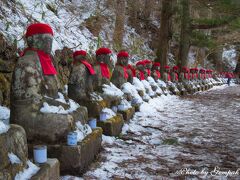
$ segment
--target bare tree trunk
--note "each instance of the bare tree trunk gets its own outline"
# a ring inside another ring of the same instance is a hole
[[[191,34],[190,25],[190,15],[189,0],[182,0],[181,5],[182,3],[181,21],[181,27],[180,44],[179,51],[178,66],[180,67],[187,66],[188,64],[188,55],[190,43],[190,32]]]
[[[208,59],[211,59],[212,63],[214,64],[215,68],[218,72],[222,72],[223,70],[222,54],[223,52],[221,48],[220,48],[216,50],[210,54]]]
[[[113,38],[114,48],[115,46],[116,50],[120,50],[122,47],[123,38],[124,32],[125,13],[125,0],[116,0],[115,9],[116,18],[115,25],[114,33]]]
[[[137,26],[138,16],[139,7],[135,0],[128,0],[127,3],[128,8],[129,20],[128,20],[130,25],[134,27],[135,27]]]
[[[167,60],[168,60],[169,43],[170,37],[170,19],[173,13],[173,1],[175,0],[162,0],[162,4],[161,17],[160,21],[161,21],[160,29],[159,34],[160,32],[159,38],[160,36],[157,49],[157,57],[156,61],[160,62],[161,64],[161,72],[162,74],[164,70],[164,66],[168,64]]]

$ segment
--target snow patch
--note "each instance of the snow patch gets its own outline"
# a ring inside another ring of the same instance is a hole
[[[10,126],[3,123],[4,122],[0,120],[0,134],[1,134],[5,133],[9,130]]]
[[[10,152],[12,153],[8,153],[9,161],[10,159],[11,164],[19,164],[23,162],[18,158],[19,157],[14,154],[14,153]]]
[[[43,103],[43,107],[41,107],[40,112],[45,113],[49,113],[62,114],[66,114],[71,113],[80,107],[80,105],[73,100],[71,99],[67,100],[69,101],[67,102],[62,93],[58,92],[58,94],[59,98],[55,99],[56,101],[66,104],[70,105],[69,106],[69,108],[65,110],[61,105],[59,106],[54,106],[50,105],[46,102]],[[47,98],[53,99],[53,98],[45,96]]]
[[[106,113],[106,119],[109,119],[115,116],[116,116],[116,114],[113,110],[108,108],[104,108],[103,110],[102,108],[102,112]]]
[[[116,139],[115,137],[111,136],[102,135],[102,143],[105,144],[105,143],[109,144],[113,144]]]
[[[0,120],[6,120],[10,118],[10,112],[9,108],[2,106],[0,106]]]
[[[103,91],[103,94],[113,97],[121,97],[125,94],[123,92],[112,83],[109,84],[111,85],[103,84],[103,89],[102,87]]]
[[[24,169],[24,170],[20,172],[15,176],[15,180],[24,180],[31,179],[32,176],[36,174],[39,170],[40,168],[34,164],[29,160],[28,159],[27,164],[28,167]]]
[[[84,125],[83,126],[79,120],[77,123],[76,121],[76,125],[77,129],[75,131],[77,134],[77,142],[81,142],[87,135],[92,133],[91,127],[87,124]]]

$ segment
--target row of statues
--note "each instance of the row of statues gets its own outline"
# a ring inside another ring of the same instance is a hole
[[[170,93],[173,94],[183,94],[196,92],[198,90],[208,89],[213,83],[213,78],[220,82],[217,78],[212,76],[212,70],[208,70],[193,68],[189,70],[186,66],[180,69],[175,65],[170,72],[170,66],[164,66],[165,71],[161,76],[160,69],[160,63],[147,60],[138,61],[135,68],[129,64],[129,54],[125,51],[120,51],[117,55],[117,62],[112,72],[109,67],[112,62],[111,57],[112,53],[110,49],[102,47],[96,51],[96,65],[90,64],[87,59],[87,51],[80,50],[73,53],[73,62],[68,82],[68,94],[65,94],[67,100],[69,97],[81,105],[76,111],[81,112],[83,121],[87,121],[85,114],[92,115],[97,111],[98,115],[102,109],[97,110],[93,108],[89,109],[97,102],[93,100],[92,94],[94,93],[103,98],[108,98],[108,107],[119,104],[120,99],[116,97],[107,97],[103,94],[102,85],[113,83],[117,88],[121,89],[123,84],[128,82],[133,84],[137,77],[140,81],[149,81],[150,86],[149,91],[156,91],[158,88],[158,95]],[[22,55],[17,62],[13,75],[11,91],[11,122],[22,125],[25,129],[28,135],[29,140],[40,138],[45,138],[50,141],[60,140],[79,118],[70,114],[46,114],[39,112],[44,102],[56,106],[61,105],[66,108],[68,105],[55,100],[58,96],[59,89],[57,84],[57,72],[51,60],[50,54],[52,49],[53,35],[53,31],[49,25],[40,23],[36,23],[29,26],[26,33],[26,37],[28,48],[25,49]],[[125,98],[129,100],[133,98],[126,94]],[[56,129],[56,123],[59,127]]]
[[[112,50],[104,47],[99,48],[96,52],[96,63],[93,65],[87,58],[87,52],[83,50],[78,50],[73,53],[73,60],[66,90],[60,90],[58,84],[57,71],[54,66],[51,57],[53,38],[54,33],[52,29],[49,25],[41,23],[35,23],[28,26],[25,37],[28,46],[23,52],[17,62],[14,70],[11,87],[11,105],[10,122],[20,125],[25,129],[27,135],[28,143],[44,143],[49,145],[58,144],[63,144],[66,140],[68,132],[74,131],[78,123],[85,124],[92,118],[99,118],[100,113],[106,108],[116,107],[121,104],[130,104],[129,110],[131,106],[139,106],[142,102],[141,100],[147,101],[151,98],[163,95],[171,94],[182,95],[208,89],[215,85],[222,84],[221,78],[215,75],[212,70],[207,70],[194,68],[190,69],[186,67],[180,68],[176,66],[172,68],[165,66],[165,70],[163,74],[160,73],[160,63],[147,60],[138,61],[135,66],[129,64],[129,55],[127,51],[120,51],[117,55],[116,67],[112,68],[113,61],[111,59]],[[110,135],[120,135],[123,124],[123,117],[117,114],[111,122],[98,124],[103,128],[103,133]],[[63,153],[58,158],[66,164],[60,167],[64,167],[69,164],[68,170],[75,169],[79,173],[83,168],[75,157],[70,157],[68,162],[60,158],[68,156],[73,156],[73,151],[63,147],[59,152]],[[63,107],[62,113],[47,113],[41,109],[45,107]],[[97,143],[99,150],[101,145],[101,134],[91,142],[88,149],[94,149]],[[76,154],[80,155],[88,152],[87,147],[83,153],[79,147]],[[113,94],[106,93],[106,88],[112,88]],[[93,159],[98,150],[93,150]],[[88,161],[82,158],[78,161],[86,162]],[[60,153],[53,153],[54,156]]]

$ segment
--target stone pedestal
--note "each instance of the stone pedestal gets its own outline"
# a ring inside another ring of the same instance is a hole
[[[78,145],[74,146],[68,146],[65,144],[47,145],[47,149],[48,157],[53,158],[57,158],[60,162],[60,166],[61,174],[80,175],[84,173],[88,167],[94,160],[97,155],[100,151],[101,150],[102,134],[102,129],[100,128],[95,128],[92,133],[86,136]],[[33,144],[29,144],[30,153],[31,151],[32,153]]]
[[[121,133],[124,122],[123,117],[121,114],[117,114],[117,115],[107,120],[102,122],[103,121],[98,121],[97,124],[97,126],[102,128],[103,130],[103,134],[109,136],[117,136]]]
[[[48,159],[46,163],[39,165],[37,165],[41,168],[40,169],[34,176],[32,176],[31,180],[56,180],[60,179],[60,164],[58,160],[56,159]]]
[[[119,111],[120,114],[122,114],[124,121],[127,122],[134,116],[135,112],[135,107],[131,107],[133,108],[130,108],[124,111]]]
[[[3,180],[11,180],[15,178],[16,174],[17,174],[21,171],[22,171],[26,168],[28,157],[28,148],[27,143],[26,134],[24,130],[21,126],[12,124],[8,132],[0,135],[0,179]],[[60,171],[59,167],[60,165],[58,160],[56,159],[48,159],[47,163],[40,165],[36,164],[40,167],[40,170],[30,179],[33,180],[55,180],[60,179]],[[18,164],[16,163],[12,164],[9,159],[8,154],[8,153],[12,153],[16,155],[21,161],[22,162]]]

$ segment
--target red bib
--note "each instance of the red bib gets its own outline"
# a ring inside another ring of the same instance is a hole
[[[179,80],[178,75],[179,74],[175,73],[176,81],[178,81]]]
[[[140,80],[144,80],[145,78],[144,74],[141,70],[140,72]]]
[[[169,72],[168,75],[168,81],[171,81],[171,77]]]
[[[156,70],[156,73],[159,80],[161,77],[161,73],[160,72]]]
[[[56,75],[57,73],[57,72],[52,62],[52,60],[50,56],[43,51],[42,50],[38,50],[34,48],[26,48],[23,53],[22,56],[29,50],[37,52],[40,62],[42,69],[44,75]]]
[[[108,67],[107,64],[103,63],[99,63],[101,70],[102,76],[108,79],[110,79],[110,72]]]
[[[147,72],[148,76],[151,76],[151,72],[150,69],[147,69]]]
[[[184,78],[188,80],[190,79],[190,74],[188,73],[184,73]]]
[[[128,79],[128,75],[129,76],[127,71],[128,69],[126,66],[120,65],[123,69],[124,71],[124,78],[127,79]]]
[[[89,71],[90,74],[93,75],[95,74],[94,68],[93,68],[91,64],[90,64],[85,60],[79,62],[81,62],[81,63],[85,65],[85,66]]]

